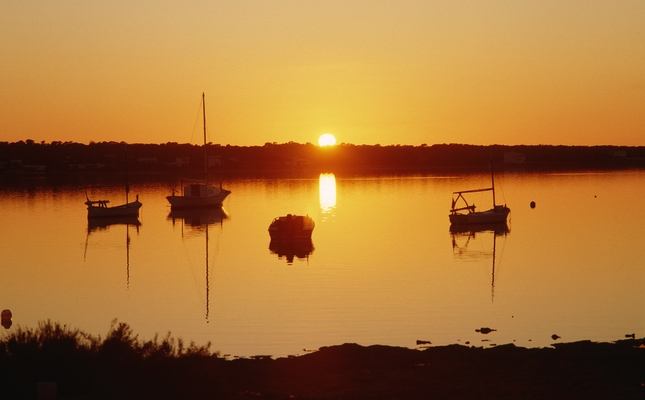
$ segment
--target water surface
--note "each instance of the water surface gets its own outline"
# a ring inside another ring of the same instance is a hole
[[[104,336],[114,318],[129,324],[143,338],[170,333],[201,344],[210,341],[214,350],[237,356],[302,354],[305,350],[348,342],[416,347],[416,340],[430,341],[435,345],[458,343],[482,346],[511,343],[522,346],[550,346],[552,333],[561,336],[560,341],[613,341],[632,333],[645,336],[645,248],[641,234],[645,211],[639,206],[645,196],[645,171],[621,171],[596,173],[527,174],[521,172],[498,174],[497,198],[512,208],[507,231],[449,232],[448,213],[452,191],[488,186],[490,177],[486,174],[343,177],[325,173],[313,179],[238,179],[224,183],[233,192],[224,205],[225,213],[171,215],[165,199],[172,187],[166,182],[132,185],[132,191],[143,203],[139,224],[87,225],[84,187],[37,185],[29,189],[3,188],[0,198],[4,226],[0,233],[0,258],[4,277],[0,308],[12,310],[14,326],[35,327],[39,321],[50,319]],[[308,214],[316,220],[311,249],[271,249],[267,227],[273,218],[289,213]],[[89,195],[120,203],[124,196],[119,187],[89,189]],[[491,200],[484,195],[473,202],[485,208]],[[486,335],[474,331],[482,327],[497,329]]]

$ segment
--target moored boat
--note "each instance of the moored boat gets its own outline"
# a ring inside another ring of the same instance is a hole
[[[122,217],[138,217],[142,203],[138,201],[138,194],[134,202],[127,202],[124,204],[112,207],[108,206],[109,200],[97,200],[93,201],[88,198],[86,202],[88,214],[88,218],[99,218]]]
[[[216,187],[208,184],[208,166],[206,140],[206,124],[205,103],[204,92],[202,98],[203,128],[204,168],[204,181],[199,181],[195,180],[183,187],[183,192],[179,194],[173,189],[172,194],[166,198],[170,204],[172,209],[185,209],[196,208],[217,207],[222,206],[223,202],[231,192],[221,187]]]
[[[86,194],[87,217],[90,218],[131,217],[135,218],[139,216],[139,210],[142,205],[138,198],[138,193],[134,202],[129,202],[128,198],[130,190],[128,182],[127,153],[127,148],[126,146],[125,155],[125,204],[110,207],[108,204],[110,200],[90,200]]]
[[[482,224],[501,223],[505,222],[510,211],[510,209],[504,205],[496,205],[491,209],[484,211],[475,211],[474,204],[471,208],[465,208],[452,209],[449,217],[451,224],[463,225]],[[461,210],[468,210],[468,213],[460,213]]]
[[[493,170],[491,162],[491,187],[487,188],[453,192],[453,196],[449,218],[451,224],[456,225],[490,224],[505,223],[510,212],[510,208],[505,205],[500,205],[496,204],[495,193],[495,186]],[[492,201],[493,207],[485,211],[476,211],[476,206],[468,202],[464,196],[464,194],[480,192],[485,192],[490,191],[492,195]]]
[[[196,208],[217,207],[222,206],[222,203],[231,192],[231,191],[218,187],[213,186],[203,183],[192,183],[184,186],[182,195],[177,195],[175,191],[173,191],[172,195],[166,197],[168,201],[173,209],[185,209]]]
[[[272,240],[278,240],[282,239],[286,240],[299,239],[306,239],[311,238],[315,224],[312,218],[307,215],[304,216],[288,214],[285,216],[281,216],[274,219],[271,223],[268,229],[269,234]]]

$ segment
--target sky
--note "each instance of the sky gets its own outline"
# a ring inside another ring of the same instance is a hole
[[[269,142],[318,143],[319,135],[333,133],[338,143],[396,145],[414,145],[447,143],[525,145],[600,145],[645,146],[645,0],[530,1],[356,0],[238,0],[234,1],[180,0],[43,1],[24,0],[0,2],[0,141],[123,141],[131,143],[201,142],[200,100],[205,92],[209,142],[251,147]]]

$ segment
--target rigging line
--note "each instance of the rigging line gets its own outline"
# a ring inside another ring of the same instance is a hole
[[[210,126],[210,121],[212,117],[212,112],[210,117],[207,119],[206,120],[206,144],[211,143],[213,141],[210,134],[211,131]],[[212,107],[211,108],[212,110]]]
[[[210,119],[206,121],[206,144],[212,143],[212,139],[210,133]]]
[[[181,218],[181,238],[182,248],[187,259],[188,268],[188,272],[192,275],[195,287],[199,293],[199,285],[197,282],[197,277],[196,277],[194,265],[196,265],[191,256],[188,250],[188,246],[186,245],[184,232],[185,222],[183,218]],[[174,224],[173,227],[174,229]]]
[[[184,250],[184,254],[187,260],[184,264],[185,269],[192,278],[194,287],[197,293],[198,298],[200,302],[203,294],[201,290],[201,278],[198,279],[196,271],[197,269],[197,262],[193,258],[184,239],[183,232],[182,234],[182,249]]]
[[[503,237],[503,241],[501,250],[499,251],[499,255],[497,259],[496,265],[498,270],[497,272],[499,272],[499,267],[501,267],[503,261],[503,257],[505,252],[505,247],[507,243],[507,239],[508,233],[504,234],[500,236]]]
[[[504,199],[504,204],[506,204],[504,189],[504,188],[501,183],[501,181],[499,177],[498,177],[495,179],[499,182],[498,185],[500,189],[502,194],[502,198]]]

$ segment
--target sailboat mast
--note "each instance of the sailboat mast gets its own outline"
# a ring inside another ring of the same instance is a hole
[[[205,103],[205,95],[203,91],[202,95],[203,115],[203,127],[204,159],[205,179],[205,183],[208,184],[208,172],[206,142],[207,138],[206,137],[206,124]]]
[[[494,208],[496,204],[495,195],[494,176],[493,169],[493,165],[492,154],[491,157],[490,161],[491,179],[492,196],[493,202],[493,208]]]

